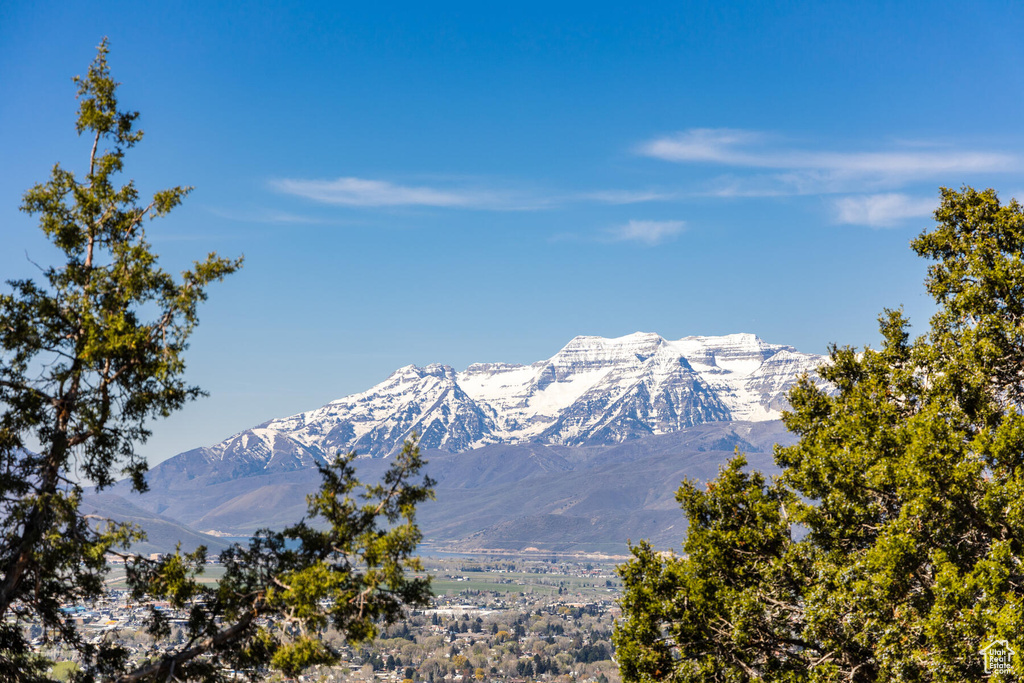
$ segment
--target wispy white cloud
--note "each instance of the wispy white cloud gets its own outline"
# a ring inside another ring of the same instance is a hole
[[[765,139],[764,134],[746,130],[719,128],[697,128],[647,142],[638,147],[638,152],[643,155],[670,161],[709,162],[745,166],[751,165],[752,157],[742,152],[740,147],[761,142]]]
[[[495,208],[509,202],[494,192],[456,189],[451,190],[425,186],[398,185],[387,181],[366,179],[354,177],[342,177],[334,180],[280,179],[271,181],[271,186],[281,193],[302,197],[319,203],[357,207],[379,207],[412,206],[479,208]]]
[[[649,190],[605,190],[582,193],[576,198],[584,201],[595,201],[603,203],[620,205],[658,201],[669,201],[680,198],[680,193]]]
[[[304,198],[323,204],[353,207],[394,207],[409,206],[478,209],[501,211],[534,210],[553,208],[576,203],[630,204],[677,199],[680,194],[655,190],[606,190],[572,193],[558,193],[534,189],[491,188],[471,185],[461,178],[459,184],[405,185],[383,180],[348,177],[341,177],[333,180],[301,179],[277,179],[269,181],[270,187],[280,193]]]
[[[938,203],[936,198],[919,198],[897,193],[887,193],[837,199],[834,204],[837,211],[837,219],[839,223],[864,225],[874,227],[889,227],[898,225],[908,219],[928,217],[933,213]]]
[[[641,243],[650,246],[658,245],[676,236],[685,229],[686,223],[678,220],[668,221],[631,220],[627,223],[609,230],[606,235],[607,241],[618,242],[628,241]]]
[[[233,221],[252,223],[291,224],[318,224],[337,223],[337,220],[328,220],[323,218],[270,209],[244,210],[240,211],[212,207],[208,210],[214,215],[220,218]]]
[[[909,182],[947,176],[954,173],[1001,173],[1021,170],[1024,165],[1018,156],[1002,152],[939,148],[921,143],[914,145],[904,144],[895,149],[880,151],[838,151],[797,149],[780,146],[768,135],[754,131],[703,128],[690,130],[642,143],[636,150],[640,155],[676,162],[713,164],[741,169],[755,169],[779,172],[774,174],[727,179],[725,185],[710,192],[722,196],[767,196],[781,194],[805,194],[880,189]]]

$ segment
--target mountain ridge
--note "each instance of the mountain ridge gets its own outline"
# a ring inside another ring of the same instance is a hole
[[[671,432],[700,423],[737,420],[764,421],[779,419],[786,393],[802,372],[813,373],[826,357],[797,351],[793,346],[770,344],[749,333],[720,336],[692,336],[669,342],[657,334],[640,332],[616,338],[577,336],[550,358],[526,365],[503,363],[474,363],[461,372],[441,363],[402,366],[371,389],[332,401],[320,408],[265,422],[247,431],[264,440],[267,452],[275,450],[266,441],[280,437],[292,442],[291,450],[306,451],[307,458],[323,460],[333,451],[355,451],[367,457],[388,457],[416,432],[423,447],[455,453],[495,443],[542,443],[572,445],[611,443]],[[229,442],[247,433],[243,432],[209,449],[211,456],[230,449]]]
[[[771,447],[795,441],[779,421],[745,422],[704,423],[669,434],[651,436],[610,445],[492,444],[461,453],[426,450],[426,473],[435,480],[436,499],[417,508],[417,521],[424,534],[424,542],[435,548],[519,551],[529,547],[559,551],[592,551],[625,553],[627,539],[647,538],[666,548],[682,542],[687,524],[673,496],[682,478],[700,481],[711,479],[737,448],[746,453],[750,468],[777,474]],[[113,492],[128,498],[148,515],[177,522],[189,528],[235,537],[246,536],[263,527],[281,529],[306,515],[305,495],[316,490],[321,478],[314,468],[271,473],[260,472],[228,480],[210,477],[165,476],[151,483],[149,493],[131,496],[118,485]],[[391,462],[385,458],[359,458],[354,463],[360,481],[377,482]]]
[[[681,477],[707,479],[737,446],[750,454],[750,466],[772,470],[771,445],[792,439],[778,420],[788,391],[803,373],[813,372],[826,358],[743,334],[666,340],[655,334],[637,333],[618,338],[576,337],[551,357],[531,364],[476,363],[459,372],[447,365],[403,366],[366,391],[338,399],[316,409],[265,422],[208,447],[192,449],[154,466],[146,477],[151,491],[138,500],[139,507],[195,528],[242,536],[262,526],[280,528],[305,515],[305,495],[315,490],[321,480],[317,467],[335,452],[359,451],[358,472],[363,481],[376,481],[390,464],[388,456],[415,432],[430,463],[427,471],[437,480],[438,502],[424,506],[420,516],[428,541],[477,548],[621,548],[625,538],[671,538],[685,530],[672,495]]]

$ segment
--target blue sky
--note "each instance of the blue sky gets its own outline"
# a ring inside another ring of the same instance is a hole
[[[85,71],[101,38],[108,35],[122,106],[140,111],[146,137],[127,159],[127,174],[148,192],[181,183],[197,187],[184,206],[148,229],[166,268],[177,269],[210,250],[247,257],[244,271],[212,289],[190,352],[190,377],[212,394],[159,426],[145,451],[154,462],[191,447],[209,444],[270,418],[299,412],[368,387],[407,363],[531,362],[551,355],[578,333],[618,337],[641,329],[668,337],[743,332],[820,353],[832,342],[860,346],[877,340],[875,317],[883,307],[902,305],[920,326],[932,310],[921,286],[926,264],[909,252],[908,240],[929,226],[939,186],[996,187],[1004,198],[1024,195],[1024,10],[1018,2],[782,3],[703,2],[592,4],[289,3],[7,2],[0,6],[0,174],[0,276],[22,278],[53,256],[30,218],[16,211],[24,190],[47,177],[53,162],[81,171],[89,146],[74,134],[74,75]]]

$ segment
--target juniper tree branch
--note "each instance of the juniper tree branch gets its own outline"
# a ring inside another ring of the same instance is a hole
[[[168,675],[180,664],[184,664],[203,654],[232,642],[242,637],[256,617],[256,609],[248,611],[238,622],[232,626],[217,633],[201,641],[195,646],[182,651],[174,655],[164,657],[158,662],[140,668],[130,673],[111,680],[117,683],[135,683]]]

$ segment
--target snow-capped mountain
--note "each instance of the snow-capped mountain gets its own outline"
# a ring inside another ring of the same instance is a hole
[[[612,548],[623,549],[624,538],[679,538],[674,490],[681,478],[708,479],[736,446],[752,457],[753,467],[772,469],[771,444],[792,439],[777,421],[786,405],[786,393],[802,373],[813,373],[826,358],[765,342],[750,334],[666,340],[655,334],[638,333],[619,338],[577,337],[549,359],[526,365],[499,363],[475,364],[461,371],[442,365],[401,367],[375,387],[308,412],[264,423],[212,446],[194,449],[158,463],[146,477],[151,490],[136,501],[144,510],[194,527],[238,535],[263,527],[282,528],[305,514],[305,497],[321,481],[315,466],[337,451],[360,453],[359,477],[374,482],[387,466],[386,458],[415,432],[429,453],[429,474],[438,481],[436,505],[424,509],[423,525],[429,539],[468,548]],[[121,483],[110,492],[128,496],[129,484]]]
[[[331,402],[318,409],[269,422],[235,436],[218,445],[190,452],[206,461],[229,459],[246,463],[246,468],[295,469],[335,451],[356,451],[362,456],[385,457],[396,451],[411,434],[419,433],[422,447],[459,452],[489,444],[547,443],[568,445],[611,444],[645,436],[670,433],[700,423],[736,420],[761,421],[778,419],[786,405],[785,394],[803,372],[813,373],[824,357],[796,351],[793,347],[769,344],[751,334],[666,340],[656,334],[637,333],[614,339],[588,336],[576,337],[551,358],[528,365],[480,362],[458,372],[448,365],[404,366],[370,390]]]

